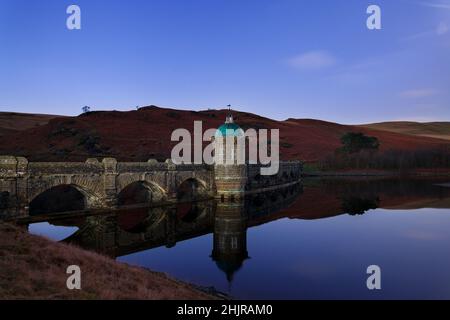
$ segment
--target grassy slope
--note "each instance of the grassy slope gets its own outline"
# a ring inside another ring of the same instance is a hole
[[[185,128],[192,131],[194,121],[203,120],[203,129],[216,128],[224,122],[228,110],[211,110],[199,112],[152,107],[147,107],[138,111],[120,112],[115,111],[95,112],[77,117],[69,117],[51,120],[48,124],[12,134],[0,145],[0,154],[24,155],[32,161],[83,161],[89,157],[113,156],[123,161],[145,161],[151,158],[165,159],[170,157],[171,148],[177,143],[170,141],[171,133],[178,128]],[[282,159],[300,159],[308,161],[316,161],[334,153],[335,149],[341,145],[340,138],[344,133],[351,131],[360,131],[379,138],[381,145],[381,151],[390,149],[417,150],[435,147],[450,143],[445,140],[396,133],[355,126],[349,126],[323,121],[307,119],[289,119],[282,122],[243,112],[233,111],[237,122],[243,129],[252,128],[275,128],[280,130],[280,151]]]
[[[0,223],[0,299],[208,299],[212,297],[201,292],[184,283],[174,280],[163,274],[117,262],[107,257],[80,249],[76,247],[51,241],[28,233],[12,225]],[[81,282],[82,290],[67,290],[66,285],[67,276],[66,269],[70,265],[79,265],[82,273]]]
[[[38,126],[47,124],[50,120],[61,116],[41,114],[32,114],[9,112],[0,112],[0,128],[6,129],[17,130],[17,131],[29,129]]]
[[[50,120],[61,116],[38,114],[30,114],[10,112],[0,112],[0,137],[10,134],[29,129],[33,128],[47,124]]]
[[[399,133],[408,135],[426,137],[437,138],[439,139],[450,140],[450,122],[434,122],[424,123],[401,121],[396,122],[386,122],[363,125],[360,127],[379,130]]]

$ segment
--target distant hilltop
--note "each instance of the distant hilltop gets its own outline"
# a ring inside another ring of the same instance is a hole
[[[172,131],[180,127],[192,131],[194,121],[199,120],[203,121],[203,129],[216,128],[222,124],[228,110],[187,111],[151,106],[131,111],[101,111],[91,112],[72,117],[65,117],[54,115],[38,115],[7,112],[0,112],[0,154],[7,155],[25,156],[31,161],[83,161],[88,157],[115,157],[123,161],[145,161],[150,158],[163,159],[170,158],[170,152],[175,143],[170,141]],[[311,119],[290,119],[278,121],[247,112],[233,111],[234,118],[242,129],[252,128],[259,129],[263,128],[280,130],[280,147],[281,159],[294,160],[300,159],[309,162],[319,161],[334,153],[341,144],[340,137],[348,132],[361,132],[367,135],[377,137],[380,143],[380,153],[389,150],[402,150],[411,151],[444,146],[450,146],[450,122],[431,123],[399,122],[359,125],[346,125]]]

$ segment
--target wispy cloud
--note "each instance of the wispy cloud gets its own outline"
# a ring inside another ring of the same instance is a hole
[[[400,96],[406,98],[421,98],[425,97],[432,96],[438,93],[438,91],[434,89],[428,88],[423,88],[421,89],[417,89],[407,90],[400,93]]]
[[[288,62],[291,67],[298,69],[319,69],[328,67],[332,66],[337,62],[333,55],[326,51],[310,51],[296,56],[291,58]]]
[[[449,23],[441,21],[433,30],[430,30],[411,35],[403,39],[406,40],[412,40],[425,37],[434,36],[442,36],[446,34],[450,31]]]
[[[425,1],[420,3],[421,5],[429,7],[441,9],[445,9],[450,10],[450,2],[448,1]]]
[[[405,51],[391,51],[393,52],[386,53],[380,56],[373,56],[367,57],[362,60],[356,61],[350,64],[346,64],[340,63],[338,69],[337,67],[334,73],[327,78],[339,81],[340,83],[355,84],[362,85],[363,83],[367,84],[367,82],[372,80],[375,76],[379,77],[380,73],[385,74],[386,63],[400,59],[405,55]]]

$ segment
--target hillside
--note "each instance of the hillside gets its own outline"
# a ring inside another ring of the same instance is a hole
[[[398,121],[396,122],[386,122],[370,124],[362,125],[360,126],[362,127],[371,129],[387,131],[416,136],[427,137],[442,139],[446,140],[450,140],[450,122],[436,122],[422,123],[416,122]]]
[[[81,249],[77,247],[61,243],[56,243],[44,238],[26,233],[23,228],[3,223],[0,224],[0,299],[27,299],[50,300],[72,299],[77,300],[91,300],[102,299],[106,300],[119,299],[217,299],[215,297],[200,291],[190,285],[171,278],[165,274],[159,273],[117,262],[111,258]],[[82,290],[68,290],[66,286],[67,276],[66,270],[69,265],[81,266],[82,274]]]
[[[88,157],[114,156],[123,161],[145,161],[150,158],[166,159],[170,157],[171,149],[176,143],[170,141],[172,130],[179,128],[185,128],[192,132],[195,119],[203,121],[203,130],[220,126],[224,121],[228,110],[185,111],[150,106],[133,111],[121,112],[115,111],[93,112],[75,117],[52,118],[45,125],[29,127],[24,130],[10,133],[0,146],[0,154],[22,155],[33,161],[83,161]],[[450,145],[448,141],[434,138],[415,136],[363,127],[342,125],[323,121],[307,119],[290,119],[283,121],[277,121],[249,113],[233,111],[237,123],[244,129],[276,128],[280,129],[280,150],[282,159],[300,159],[308,161],[317,161],[333,153],[340,145],[340,138],[345,132],[358,131],[377,137],[381,144],[381,150],[419,150],[446,145]],[[18,130],[13,126],[13,130]]]
[[[50,120],[59,116],[52,115],[38,114],[29,114],[10,112],[0,112],[0,138],[3,136],[32,128],[33,128],[47,124]]]

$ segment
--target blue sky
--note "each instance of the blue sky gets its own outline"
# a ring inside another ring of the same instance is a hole
[[[85,104],[96,110],[129,110],[138,105],[155,105],[184,109],[221,108],[229,104],[240,110],[257,113],[274,119],[299,118],[315,118],[346,123],[361,123],[390,120],[415,120],[419,121],[450,120],[450,0],[444,0],[344,0],[70,0],[0,0],[0,111],[7,111],[77,115]],[[382,12],[382,30],[369,31],[366,27],[366,8],[371,4],[380,5]],[[82,30],[66,29],[66,9],[72,3],[81,7]]]

